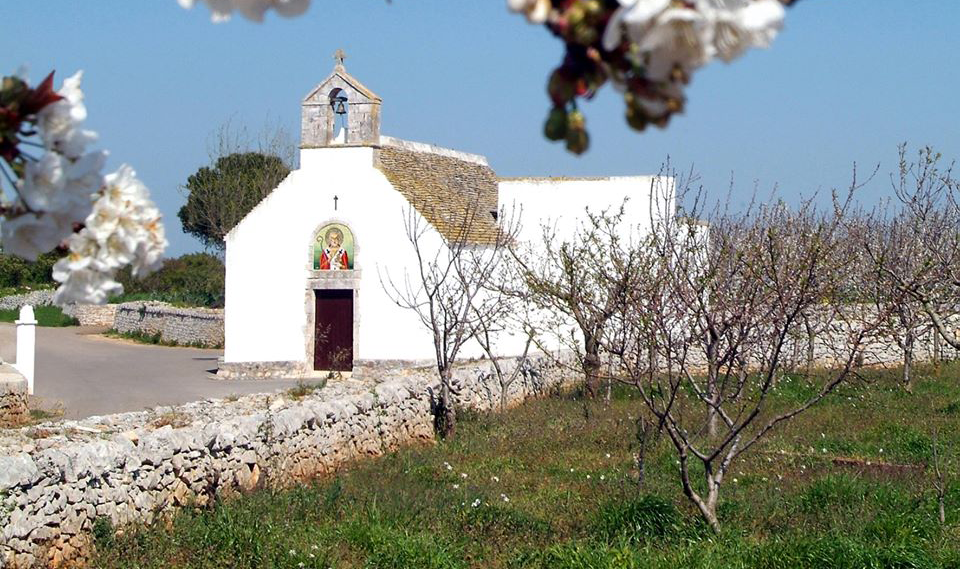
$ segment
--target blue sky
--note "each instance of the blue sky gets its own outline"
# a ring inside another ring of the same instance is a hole
[[[292,20],[269,15],[264,25],[239,19],[213,25],[204,6],[185,12],[175,0],[70,2],[47,0],[4,0],[0,6],[0,62],[7,73],[26,63],[35,81],[54,68],[60,79],[83,68],[90,127],[101,134],[100,147],[111,150],[111,168],[125,162],[134,165],[166,216],[171,256],[201,249],[198,242],[182,233],[176,213],[185,199],[177,189],[194,170],[208,162],[211,136],[226,121],[258,130],[270,123],[298,133],[300,99],[330,72],[337,47],[348,52],[347,69],[383,98],[383,133],[483,154],[500,175],[621,175],[655,173],[668,154],[679,168],[696,167],[709,194],[723,196],[733,175],[735,204],[748,201],[756,185],[764,196],[775,183],[786,198],[847,185],[854,161],[864,170],[880,164],[880,175],[860,195],[866,204],[890,195],[888,174],[895,165],[897,143],[935,146],[947,159],[960,158],[960,37],[956,33],[960,4],[955,0],[802,0],[788,14],[785,29],[770,50],[754,52],[728,66],[718,62],[697,74],[689,90],[687,111],[665,130],[636,134],[625,125],[620,97],[609,88],[584,108],[592,137],[591,151],[579,158],[542,138],[541,128],[548,106],[544,86],[550,70],[559,62],[563,47],[545,31],[506,11],[502,0],[315,0],[307,14]]]

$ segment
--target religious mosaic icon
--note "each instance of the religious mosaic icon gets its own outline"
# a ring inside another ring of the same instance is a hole
[[[353,234],[347,226],[337,223],[332,223],[324,226],[316,233],[313,245],[313,270],[352,270],[354,266],[354,243]]]

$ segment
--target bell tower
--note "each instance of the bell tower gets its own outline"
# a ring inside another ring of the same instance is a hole
[[[301,148],[315,148],[341,145],[352,146],[378,145],[380,136],[380,111],[381,99],[347,72],[344,65],[345,54],[339,48],[334,56],[335,65],[331,74],[305,97],[302,103],[301,138]]]

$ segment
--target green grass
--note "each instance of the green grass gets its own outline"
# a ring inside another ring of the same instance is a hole
[[[721,535],[712,534],[681,494],[673,452],[664,439],[648,453],[645,486],[638,488],[634,470],[635,418],[639,405],[634,393],[619,388],[609,409],[568,396],[535,401],[500,415],[462,413],[457,435],[448,441],[415,447],[349,465],[336,475],[285,491],[265,490],[218,503],[210,509],[181,511],[171,523],[116,535],[98,525],[96,568],[290,567],[385,568],[677,568],[960,567],[960,365],[947,365],[939,369],[923,368],[913,396],[898,389],[896,370],[874,374],[850,386],[772,434],[765,442],[734,465],[720,496]],[[938,427],[941,453],[948,464],[947,526],[939,525],[930,469],[925,469],[933,427]],[[807,387],[786,384],[778,397],[795,402]]]
[[[34,308],[34,314],[39,326],[56,327],[75,326],[79,325],[79,321],[72,317],[64,314],[59,307],[53,306],[39,306]],[[0,322],[5,322],[12,323],[19,319],[19,309],[0,309]]]

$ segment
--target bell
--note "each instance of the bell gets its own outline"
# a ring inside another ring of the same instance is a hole
[[[335,110],[335,114],[341,115],[345,115],[346,113],[346,109],[343,100],[339,100],[337,106]]]

